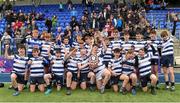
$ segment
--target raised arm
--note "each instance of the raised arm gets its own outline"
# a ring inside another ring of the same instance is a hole
[[[10,46],[9,45],[5,45],[5,52],[4,57],[7,59],[13,59],[13,57],[8,54],[8,51]]]

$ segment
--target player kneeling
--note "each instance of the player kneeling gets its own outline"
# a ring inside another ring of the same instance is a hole
[[[77,66],[78,62],[78,59],[76,55],[77,49],[76,48],[72,48],[71,47],[70,52],[65,58],[67,59],[67,65],[66,80],[67,92],[66,93],[67,95],[71,95],[71,88],[72,90],[76,89],[77,85],[77,81],[78,79],[77,75],[78,71],[78,64]]]
[[[40,92],[44,92],[44,77],[43,79],[44,75],[44,71],[45,73],[44,69],[44,65],[48,65],[49,64],[47,60],[44,58],[39,56],[40,51],[39,50],[38,48],[34,48],[32,51],[33,58],[32,56],[28,62],[27,68],[30,70],[30,92],[35,92],[36,85],[38,85],[38,87],[40,91]],[[26,69],[26,73],[27,75],[27,71]]]
[[[118,81],[121,80],[123,81],[122,85],[121,90],[124,94],[125,90],[125,88],[129,80],[129,77],[127,75],[123,74],[122,73],[122,68],[121,61],[122,63],[121,52],[120,54],[121,50],[117,48],[115,49],[114,50],[114,58],[112,59],[111,60],[109,63],[108,67],[110,72],[111,72],[111,77],[110,81],[112,85],[114,92],[118,92]]]
[[[26,50],[24,45],[19,45],[18,48],[18,54],[13,56],[9,56],[8,54],[8,50],[9,46],[7,45],[6,44],[5,51],[5,58],[9,59],[13,59],[14,60],[12,73],[11,76],[11,81],[13,86],[16,91],[17,92],[13,93],[13,96],[16,96],[20,94],[20,91],[21,93],[24,87],[24,85],[28,84],[27,83],[27,78],[25,78],[25,71],[28,59],[29,58],[25,56],[25,52]]]
[[[90,72],[89,65],[89,56],[87,56],[87,52],[85,48],[82,48],[80,51],[80,55],[81,55],[79,59],[78,68],[80,71],[80,83],[81,81],[80,86],[84,91],[87,87],[87,83],[88,79],[90,79],[90,83],[89,87],[92,92],[94,89],[95,79],[95,75],[91,70]]]
[[[90,59],[89,63],[90,61],[90,68],[92,69],[96,76],[96,83],[97,87],[100,91],[100,93],[104,93],[106,84],[107,84],[111,76],[111,74],[109,70],[105,68],[105,65],[103,64],[103,60],[102,58],[97,56],[98,50],[98,45],[94,44],[93,46],[91,55]]]
[[[140,49],[139,51],[138,66],[139,71],[140,75],[140,79],[142,87],[142,90],[145,92],[147,92],[148,89],[147,84],[150,80],[151,83],[151,93],[154,95],[156,95],[155,86],[156,88],[157,79],[156,75],[151,73],[151,57],[150,55],[145,53],[144,49]]]
[[[64,77],[64,60],[62,56],[61,57],[61,52],[60,50],[56,50],[55,55],[55,56],[50,57],[51,63],[51,73],[47,74],[44,75],[44,79],[46,83],[47,87],[47,89],[45,93],[45,95],[47,95],[52,92],[52,86],[51,84],[52,80],[56,80],[55,81],[57,87],[57,91],[61,91],[60,90],[63,85]]]
[[[126,87],[126,90],[130,91],[131,90],[132,95],[136,95],[136,89],[137,77],[135,67],[135,63],[134,52],[132,50],[128,50],[128,51],[122,61],[122,66],[123,70],[122,73],[128,76],[129,76],[129,82]],[[125,94],[124,92],[123,94]]]

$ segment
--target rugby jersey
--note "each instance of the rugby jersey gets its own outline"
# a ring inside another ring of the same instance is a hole
[[[103,58],[99,57],[98,67],[93,70],[96,74],[100,73],[101,71],[105,69],[105,67],[103,63]]]
[[[69,51],[71,47],[69,44],[64,44],[60,46],[61,50],[61,55],[64,56],[65,56],[65,49],[69,54]]]
[[[13,62],[13,68],[12,72],[15,73],[19,74],[20,75],[24,75],[25,74],[26,64],[27,66],[28,57],[21,57],[18,55],[14,55],[13,58],[14,59]]]
[[[123,50],[127,52],[128,50],[132,48],[133,44],[133,42],[131,41],[121,41],[121,45],[123,49]]]
[[[52,56],[54,57],[51,57],[51,62],[53,62],[53,64],[51,66],[52,73],[59,76],[63,76],[64,74],[64,61],[63,57],[57,58],[56,56]]]
[[[30,71],[30,77],[43,77],[44,73],[44,65],[48,64],[48,61],[42,57],[33,57],[29,59],[32,61],[32,64],[30,64],[30,69],[29,67]]]
[[[134,64],[135,66],[135,59],[128,59],[127,61],[125,57],[123,57],[122,62],[122,70],[123,68],[122,73],[128,75],[134,72],[135,69]]]
[[[145,46],[146,44],[147,46],[147,42],[145,41],[133,41],[133,45],[135,49],[135,53],[138,53],[140,49],[144,48]]]
[[[79,43],[75,42],[73,42],[72,47],[74,47],[78,49],[79,47]]]
[[[108,67],[112,69],[112,71],[116,73],[118,75],[120,75],[122,72],[122,68],[121,61],[122,63],[122,58],[121,57],[117,59],[114,59],[116,58],[111,59],[108,65]]]
[[[27,50],[28,54],[30,54],[31,56],[32,52],[33,49],[36,45],[40,50],[42,43],[39,39],[28,38],[30,39],[26,39],[26,41],[28,48],[28,52]]]
[[[87,44],[85,44],[85,48],[86,48],[88,53],[92,52],[91,51],[91,46]]]
[[[78,64],[79,60],[77,57],[72,57],[72,56],[68,59],[67,70],[74,73],[77,73],[78,69],[77,62]]]
[[[53,50],[52,42],[48,42],[44,41],[42,42],[41,55],[41,56],[45,58],[48,58],[48,53],[49,49],[52,50]]]
[[[112,47],[109,45],[106,50],[105,52],[104,50],[103,61],[105,62],[109,62],[112,58]]]
[[[155,40],[146,41],[152,45],[153,46],[155,50],[155,54],[153,54],[153,52],[152,48],[148,48],[148,51],[152,57],[152,59],[159,59],[159,56],[158,49],[160,45],[160,42],[162,41],[156,40]]]
[[[110,42],[110,44],[112,48],[113,49],[117,48],[121,48],[121,40],[114,40]]]
[[[173,43],[173,39],[171,38],[167,38],[169,39],[165,41],[163,39],[161,46],[162,48],[161,53],[162,51],[162,56],[173,55],[174,54]]]
[[[139,73],[141,77],[145,76],[151,73],[151,58],[150,54],[145,54],[145,56],[143,57],[138,57],[138,65]]]
[[[88,63],[89,61],[89,56],[84,56],[86,57],[80,57],[79,59],[79,63],[78,64],[84,65]],[[83,73],[87,73],[91,70],[89,70],[89,65],[87,65],[87,66],[81,69],[80,72]]]

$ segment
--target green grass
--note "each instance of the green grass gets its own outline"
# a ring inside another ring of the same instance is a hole
[[[119,93],[114,93],[111,89],[107,89],[105,93],[106,94],[101,94],[97,91],[93,92],[91,92],[88,90],[83,91],[83,90],[78,89],[72,92],[72,95],[68,96],[64,93],[66,92],[65,89],[61,89],[63,90],[58,93],[55,89],[50,95],[46,96],[42,93],[38,92],[32,93],[28,92],[28,89],[24,90],[19,96],[12,96],[12,94],[14,91],[15,90],[10,90],[8,89],[8,85],[6,84],[4,88],[0,88],[0,102],[164,102],[162,101],[169,102],[176,102],[180,101],[180,85],[176,85],[176,91],[174,92],[166,91],[162,89],[164,87],[162,86],[161,85],[161,89],[157,91],[157,95],[151,95],[150,92],[146,93],[141,92],[143,91],[138,90],[137,94],[138,95],[134,96],[129,93],[127,95],[123,95]]]

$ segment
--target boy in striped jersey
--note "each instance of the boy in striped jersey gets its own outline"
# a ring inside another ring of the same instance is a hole
[[[80,51],[83,47],[84,49],[84,41],[80,39],[79,41],[78,39],[78,46],[77,50],[76,55],[78,58],[81,56]]]
[[[121,42],[119,33],[116,29],[113,34],[114,38],[114,40],[110,42],[110,44],[112,48],[113,49],[117,48],[121,48]]]
[[[151,73],[151,55],[149,53],[145,53],[145,50],[144,49],[140,49],[139,52],[138,63],[138,67],[140,75],[140,79],[142,87],[142,90],[145,92],[147,92],[148,89],[147,84],[150,80],[151,83],[151,93],[154,95],[156,95],[155,87],[157,82],[157,77],[155,75]]]
[[[61,91],[60,90],[63,85],[64,77],[64,59],[61,54],[61,50],[60,49],[55,51],[55,56],[51,56],[50,58],[51,64],[50,62],[51,68],[51,73],[46,74],[44,75],[44,79],[46,83],[47,87],[47,89],[45,93],[45,95],[47,95],[51,93],[52,92],[51,81],[54,80],[55,80],[57,88],[57,91]]]
[[[121,89],[122,93],[125,94],[125,88],[127,84],[129,81],[129,77],[127,75],[123,74],[122,73],[122,67],[121,63],[122,61],[121,52],[120,54],[121,50],[119,48],[115,48],[113,54],[114,54],[114,58],[111,59],[109,63],[108,68],[111,73],[111,77],[110,81],[112,85],[114,92],[118,92],[118,81],[120,80],[124,81],[123,82]]]
[[[26,43],[28,47],[27,53],[28,51],[28,56],[29,58],[32,57],[32,52],[33,48],[39,48],[40,50],[42,43],[38,38],[39,34],[38,36],[38,30],[33,30],[32,33],[32,37],[27,39],[26,38]]]
[[[77,85],[77,81],[78,77],[77,79],[78,68],[77,64],[78,62],[78,58],[76,56],[77,49],[76,48],[72,48],[71,47],[70,52],[65,58],[67,61],[67,66],[66,79],[67,93],[65,94],[70,95],[71,95],[71,88],[72,90],[76,89]]]
[[[130,51],[129,49],[124,57],[123,56],[122,63],[122,69],[123,67],[122,73],[128,76],[129,76],[129,85],[126,86],[126,87],[129,92],[130,88],[131,90],[132,95],[136,95],[136,89],[137,77],[136,73],[135,64],[134,52],[130,49]]]
[[[169,89],[170,88],[169,86],[168,73],[170,74],[170,78],[171,82],[171,91],[174,91],[175,89],[175,83],[174,70],[173,68],[174,64],[173,66],[174,60],[174,56],[173,41],[171,37],[170,39],[170,37],[167,32],[168,31],[164,31],[161,33],[161,37],[163,40],[161,46],[161,56],[162,54],[161,60],[161,64],[163,69],[165,81],[166,87],[166,89]]]
[[[140,49],[145,47],[146,41],[143,40],[143,35],[139,32],[137,32],[136,35],[136,41],[133,41],[133,45],[135,49],[135,54],[138,54],[138,52]]]
[[[111,76],[111,74],[109,70],[107,69],[103,63],[103,58],[98,56],[98,45],[96,44],[94,44],[92,50],[91,54],[91,58],[89,62],[91,63],[89,64],[94,73],[95,73],[96,77],[96,84],[99,91],[100,89],[100,93],[104,93],[106,84],[107,84]]]
[[[53,49],[52,45],[53,45],[51,41],[50,42],[51,37],[50,33],[45,33],[43,37],[44,38],[44,42],[43,40],[42,43],[41,54],[40,55],[46,59],[48,62],[49,60],[49,55]],[[48,73],[49,71],[49,65],[46,65],[45,68],[45,73]]]
[[[91,36],[87,35],[85,35],[83,39],[84,39],[85,43],[85,48],[86,48],[88,53],[92,52],[91,51],[92,45],[93,44],[92,40],[93,40]]]
[[[129,32],[125,32],[124,35],[124,39],[125,40],[121,41],[121,45],[123,49],[124,54],[130,49],[132,49],[133,43],[133,42],[129,40],[130,37]]]
[[[151,69],[153,74],[155,74],[158,80],[158,66],[159,62],[158,63],[159,59],[158,61],[159,57],[159,55],[158,51],[160,44],[160,40],[157,40],[157,35],[155,30],[151,30],[150,35],[150,41],[148,41],[154,48],[155,49],[155,53],[153,55],[153,51],[152,48],[149,48],[148,52],[149,51],[151,53],[152,57],[151,64],[152,68]],[[158,85],[158,81],[157,82],[157,87]]]
[[[35,88],[37,84],[38,86],[40,91],[43,92],[44,92],[44,77],[43,79],[44,75],[44,65],[48,65],[49,64],[47,60],[44,58],[39,56],[40,52],[38,48],[34,48],[32,51],[32,53],[33,57],[30,58],[28,62],[28,64],[26,68],[29,69],[30,73],[30,92],[35,92]],[[27,71],[26,69],[25,77],[26,77],[28,69]]]
[[[89,65],[89,55],[87,55],[87,50],[85,48],[81,48],[80,51],[81,57],[80,55],[78,66],[79,71],[80,69],[80,86],[84,91],[87,87],[87,82],[89,78],[90,80],[90,90],[93,91],[94,89],[95,79],[95,75],[91,70],[90,72]]]
[[[40,55],[48,60],[49,56],[49,52],[50,54],[52,49],[53,50],[52,44],[53,45],[51,41],[51,34],[50,33],[46,33],[43,37],[44,38],[44,42],[43,40],[42,43],[41,54]]]
[[[13,96],[16,96],[20,94],[20,92],[22,92],[24,85],[28,84],[27,83],[27,79],[25,79],[25,68],[28,61],[28,57],[25,56],[25,53],[26,49],[24,45],[19,45],[18,48],[18,55],[10,56],[8,54],[8,50],[9,46],[7,45],[6,44],[5,51],[5,58],[10,59],[14,59],[13,68],[11,76],[11,81],[13,86],[16,91],[17,92],[13,93]]]
[[[64,37],[63,42],[61,45],[61,53],[65,58],[65,51],[69,52],[71,47],[69,44],[69,37]]]
[[[112,58],[112,48],[109,42],[109,38],[104,38],[106,39],[102,39],[103,47],[103,62],[105,65],[107,69],[108,67],[108,63]]]

